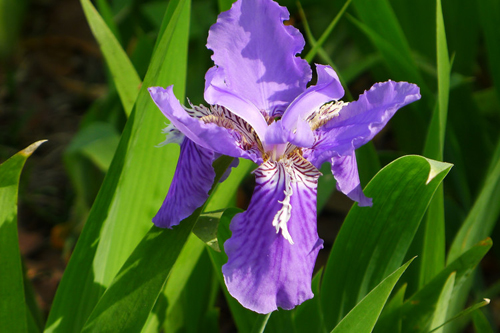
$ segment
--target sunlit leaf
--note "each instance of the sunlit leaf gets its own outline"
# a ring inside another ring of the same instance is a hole
[[[365,189],[366,196],[373,198],[373,207],[359,207],[355,204],[343,224],[332,249],[325,271],[321,293],[322,308],[327,329],[333,328],[364,296],[387,276],[401,265],[424,213],[436,189],[451,168],[451,164],[429,160],[419,156],[405,156],[388,165],[375,176]]]
[[[161,129],[167,121],[151,100],[146,88],[149,86],[174,84],[176,95],[182,99],[184,93],[189,17],[189,0],[170,1],[165,18],[166,24],[137,100],[123,133],[116,153],[67,268],[59,286],[46,326],[46,331],[80,331],[96,304],[123,264],[150,228],[151,220],[165,196],[174,172],[179,148],[172,144],[160,149],[155,146],[164,140]]]
[[[130,115],[138,94],[141,83],[140,79],[130,60],[113,33],[93,6],[89,0],[80,0],[91,29],[98,43],[114,78],[114,82],[127,115]]]
[[[411,260],[398,269],[383,280],[358,303],[340,322],[332,331],[332,333],[350,332],[363,333],[370,333],[373,329],[378,318],[393,288],[412,260]]]
[[[24,280],[18,236],[17,227],[17,202],[19,182],[22,169],[27,159],[44,141],[38,141],[18,153],[0,165],[0,265],[2,272],[0,280],[0,327],[0,332],[28,332],[28,317],[30,314],[25,302]]]

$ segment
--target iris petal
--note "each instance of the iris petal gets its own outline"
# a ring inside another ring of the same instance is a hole
[[[304,165],[291,165],[292,170],[291,195],[289,203],[291,207],[290,216],[286,227],[294,244],[287,240],[281,232],[277,233],[273,222],[277,213],[283,210],[282,202],[286,201],[286,168],[279,162],[265,162],[255,172],[257,183],[248,210],[234,217],[231,223],[232,236],[224,245],[229,261],[222,267],[228,291],[244,306],[259,313],[269,313],[279,308],[290,309],[308,299],[312,298],[311,281],[314,265],[318,252],[322,247],[322,240],[318,238],[316,227],[316,195],[318,171],[304,160]]]
[[[263,141],[267,127],[267,123],[263,115],[258,108],[249,101],[233,93],[228,90],[224,90],[224,83],[218,83],[225,80],[221,75],[222,70],[216,67],[212,67],[207,72],[205,76],[206,81],[204,98],[210,105],[219,105],[223,106],[246,121],[254,129],[261,140]]]
[[[344,96],[344,90],[335,71],[329,66],[316,64],[316,69],[318,76],[318,80],[316,85],[311,86],[294,100],[289,106],[282,117],[283,125],[286,128],[292,130],[296,128],[297,121],[301,119],[303,120],[307,119],[309,115],[320,108],[324,104],[333,100],[338,100]]]
[[[161,87],[152,87],[148,89],[153,100],[166,117],[173,123],[176,128],[193,141],[200,146],[218,153],[234,157],[242,157],[256,161],[256,157],[241,149],[237,144],[235,138],[228,129],[216,125],[211,123],[205,123],[199,119],[190,117],[178,101],[173,92],[173,86],[170,86],[165,89]]]
[[[359,206],[371,206],[372,202],[371,198],[367,198],[364,194],[360,184],[360,182],[355,152],[353,150],[350,155],[344,156],[332,157],[331,161],[332,171],[337,183],[336,185],[337,189],[346,195],[351,199],[357,202]]]
[[[291,26],[284,26],[283,21],[289,18],[288,10],[272,1],[264,0],[236,1],[230,10],[220,14],[216,23],[211,27],[208,38],[207,47],[215,52],[212,57],[215,64],[222,73],[224,80],[212,83],[219,87],[251,102],[260,110],[264,110],[271,115],[275,112],[283,112],[288,104],[297,96],[305,90],[307,82],[311,79],[311,69],[306,61],[296,56],[303,48],[305,44],[303,37],[297,29]]]
[[[213,183],[215,175],[212,164],[215,157],[212,151],[199,146],[189,139],[184,137],[181,147],[180,154],[176,170],[168,193],[161,207],[156,215],[153,219],[153,222],[156,226],[164,228],[171,228],[192,214],[194,210],[203,205],[208,197],[208,193]]]
[[[313,148],[307,158],[316,166],[320,165],[325,161],[334,156],[346,156],[351,154],[353,150],[358,148],[369,141],[383,128],[398,109],[421,98],[418,86],[405,82],[386,81],[388,82],[374,84],[371,89],[362,94],[357,101],[349,103],[341,109],[339,116],[335,117],[315,132],[317,140]]]

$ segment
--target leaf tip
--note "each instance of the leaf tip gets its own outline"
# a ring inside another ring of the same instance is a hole
[[[438,161],[430,159],[427,159],[428,162],[430,166],[430,169],[427,181],[426,180],[426,185],[427,185],[438,175],[444,171],[448,172],[450,168],[454,165],[452,164]]]
[[[49,140],[39,140],[21,151],[20,154],[27,157],[31,156],[32,153],[42,144],[48,141]]]

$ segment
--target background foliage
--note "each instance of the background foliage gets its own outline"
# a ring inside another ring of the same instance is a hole
[[[0,58],[1,64],[0,161],[0,331],[59,332],[97,331],[168,332],[230,331],[253,332],[457,332],[461,331],[494,332],[498,331],[499,253],[493,245],[500,236],[496,225],[500,211],[500,65],[496,59],[500,59],[500,3],[495,0],[423,0],[412,2],[395,0],[301,1],[279,1],[290,9],[291,23],[305,33],[307,44],[302,54],[308,61],[333,65],[347,89],[345,100],[352,100],[375,82],[391,79],[413,82],[421,87],[422,99],[400,111],[374,142],[357,150],[361,179],[367,195],[374,198],[374,208],[351,207],[351,203],[339,194],[325,164],[318,192],[319,234],[327,243],[319,258],[312,286],[316,297],[291,311],[279,311],[265,317],[246,310],[227,294],[220,269],[226,260],[222,244],[230,235],[228,226],[232,217],[246,206],[252,190],[251,163],[243,160],[224,183],[215,183],[209,201],[174,230],[160,230],[150,223],[167,192],[178,158],[178,146],[155,147],[165,139],[161,131],[167,121],[150,100],[146,87],[175,85],[176,97],[188,96],[194,104],[203,103],[204,72],[212,65],[206,43],[207,32],[221,10],[229,9],[231,1],[180,0],[160,1],[113,0],[84,1],[72,12],[61,9],[60,15],[85,18],[98,46],[83,37],[89,30],[64,37],[53,35],[49,24],[46,35],[37,35],[44,23],[33,18],[49,10],[40,2],[0,0]],[[58,258],[70,258],[51,304],[41,303],[40,278],[33,260],[45,247],[53,247]],[[51,140],[34,155],[20,184],[20,210],[16,209],[19,175],[31,150],[16,151],[47,136]],[[26,229],[52,238],[37,248],[26,251]],[[232,160],[221,157],[214,165],[220,177]],[[34,62],[42,69],[38,72],[25,64]],[[20,227],[21,249],[17,240],[17,219]],[[78,116],[79,126],[66,118]],[[77,26],[75,18],[68,26]]]

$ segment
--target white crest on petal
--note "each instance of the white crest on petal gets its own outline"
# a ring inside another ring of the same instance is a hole
[[[270,160],[265,163],[272,165],[271,168],[275,169],[274,174],[279,180],[285,182],[285,187],[284,191],[285,197],[282,201],[277,201],[283,205],[280,210],[275,214],[272,224],[276,229],[277,234],[280,230],[283,236],[290,244],[294,244],[293,240],[288,230],[287,225],[288,221],[290,220],[292,211],[291,198],[293,194],[293,184],[299,182],[303,183],[306,187],[313,187],[317,184],[317,180],[321,173],[310,163],[297,153],[295,153],[276,162]]]
[[[287,227],[287,223],[290,219],[291,215],[292,207],[290,203],[290,200],[293,193],[292,187],[292,183],[296,180],[292,178],[293,172],[287,160],[282,162],[278,162],[279,172],[281,174],[285,177],[285,191],[284,189],[285,198],[281,201],[277,201],[282,204],[282,208],[275,214],[273,221],[273,225],[276,229],[276,234],[281,230],[283,236],[292,246],[294,243],[290,235]]]

